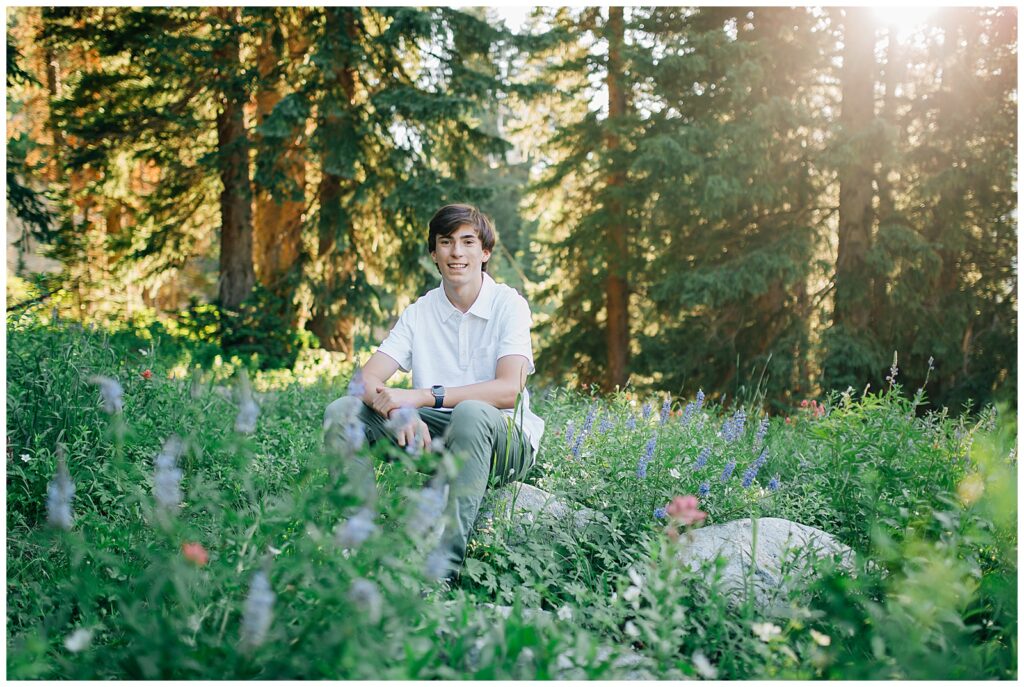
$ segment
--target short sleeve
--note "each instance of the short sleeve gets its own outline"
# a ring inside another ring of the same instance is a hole
[[[507,308],[499,342],[498,343],[496,359],[509,355],[521,355],[529,361],[528,373],[532,374],[535,370],[530,331],[531,327],[532,317],[528,302],[517,293],[510,301]]]
[[[405,309],[400,316],[398,321],[378,348],[378,351],[383,353],[395,360],[404,372],[409,372],[412,364],[412,345],[415,320],[415,309],[414,304]]]

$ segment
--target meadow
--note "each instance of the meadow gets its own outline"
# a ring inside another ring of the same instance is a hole
[[[527,520],[499,517],[476,533],[459,581],[449,588],[428,582],[421,509],[426,474],[450,456],[396,452],[394,462],[379,462],[379,512],[361,513],[337,460],[320,448],[324,406],[346,392],[353,368],[309,353],[290,371],[239,373],[244,365],[158,330],[106,332],[40,314],[7,317],[7,676],[12,679],[284,679],[515,679],[655,677],[661,679],[1017,679],[1017,507],[1016,416],[1008,406],[926,411],[927,387],[904,390],[895,364],[886,389],[860,389],[802,402],[788,415],[765,417],[756,395],[717,402],[627,391],[605,396],[587,390],[535,389],[535,410],[547,423],[538,462],[525,481],[602,516],[585,528],[549,516]],[[749,517],[780,517],[823,529],[855,551],[853,571],[823,564],[818,576],[794,587],[781,606],[766,614],[750,602],[731,603],[708,570],[692,572],[677,565],[665,505],[679,495],[696,495],[708,525]]]

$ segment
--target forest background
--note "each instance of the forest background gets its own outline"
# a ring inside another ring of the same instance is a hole
[[[496,219],[500,239],[490,272],[528,297],[533,308],[537,373],[545,383],[662,390],[691,396],[702,387],[711,399],[759,392],[776,411],[828,390],[880,388],[897,351],[905,388],[927,385],[930,404],[958,408],[1004,399],[1017,409],[1017,18],[1015,7],[922,9],[678,7],[538,8],[513,32],[494,8],[331,7],[245,8],[16,8],[7,13],[8,312],[43,303],[84,324],[158,331],[211,344],[263,367],[290,366],[303,348],[322,347],[346,358],[366,356],[403,307],[439,281],[426,249],[426,220],[445,202],[473,202]]]

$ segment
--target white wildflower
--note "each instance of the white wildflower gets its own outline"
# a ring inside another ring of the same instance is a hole
[[[65,530],[70,530],[73,525],[73,517],[71,504],[75,491],[75,486],[71,478],[63,456],[59,455],[57,471],[54,478],[48,485],[47,505],[48,523]],[[59,447],[59,454],[64,451]]]
[[[31,456],[27,453],[22,453],[21,455],[20,453],[20,458],[23,462],[27,463],[31,461]]]
[[[817,631],[813,629],[810,629],[810,634],[814,642],[823,647],[827,647],[831,644],[831,640],[830,636],[824,634]]]
[[[93,635],[93,631],[85,628],[78,628],[65,639],[64,645],[67,650],[73,653],[77,653],[83,651],[90,645]]]
[[[762,623],[756,623],[751,626],[753,633],[759,637],[762,641],[767,642],[771,641],[775,637],[781,635],[782,629],[772,623],[764,622]]]
[[[675,468],[671,468],[669,471],[669,475],[674,479],[680,479],[681,475],[679,471]]]
[[[180,485],[182,470],[177,467],[177,461],[183,450],[182,440],[176,435],[171,435],[165,442],[160,452],[155,458],[154,483],[153,493],[158,507],[167,511],[173,511],[178,508],[182,500]]]
[[[349,599],[361,610],[366,613],[367,618],[371,624],[378,623],[381,617],[383,600],[377,585],[370,581],[362,578],[358,578],[352,582],[348,595]]]
[[[716,679],[718,674],[717,670],[705,655],[700,651],[696,651],[691,657],[693,665],[699,675],[705,679],[712,680]]]
[[[627,621],[624,627],[625,633],[629,636],[635,638],[640,636],[640,631],[632,621]]]
[[[419,539],[438,523],[442,516],[448,499],[449,486],[446,484],[442,486],[430,486],[421,490],[415,497],[417,505],[415,515],[407,522],[407,530],[412,538]]]
[[[566,621],[571,621],[573,616],[572,609],[568,606],[563,605],[559,609],[557,613],[557,617],[561,620]]]
[[[616,603],[618,599],[618,597],[617,593],[613,591],[610,597],[609,598],[609,602],[612,604]]]
[[[443,548],[439,547],[431,552],[425,560],[424,569],[424,573],[427,578],[431,580],[439,580],[447,576],[453,568],[449,554]]]
[[[622,596],[625,601],[631,602],[635,600],[640,596],[641,592],[641,588],[636,586],[629,586]]]
[[[121,413],[123,410],[123,390],[119,382],[115,379],[100,375],[95,375],[88,378],[88,381],[99,386],[103,405],[103,410],[109,414]]]
[[[374,515],[372,509],[364,508],[336,528],[335,539],[339,546],[346,548],[354,548],[360,545],[376,532],[378,528],[374,523]]]
[[[254,398],[247,372],[244,368],[239,371],[237,386],[237,392],[239,400],[239,410],[235,422],[235,431],[241,434],[252,434],[256,428],[257,419],[259,415],[259,408]]]
[[[640,574],[635,568],[628,568],[628,575],[633,584],[641,588],[644,584],[644,578]]]
[[[275,595],[271,589],[267,573],[260,571],[253,576],[248,594],[245,603],[241,629],[243,644],[253,647],[259,646],[265,639],[272,621]]]

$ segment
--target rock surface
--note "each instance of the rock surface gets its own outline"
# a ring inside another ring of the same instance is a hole
[[[713,562],[720,555],[727,561],[722,576],[722,587],[741,599],[744,594],[748,573],[752,573],[755,602],[761,609],[767,609],[777,602],[784,599],[789,590],[812,574],[814,561],[840,556],[842,565],[849,567],[852,563],[852,550],[822,530],[780,518],[757,518],[757,536],[756,555],[752,555],[753,533],[752,520],[748,518],[701,528],[680,537],[680,551],[676,559],[693,570],[699,569],[704,562]]]
[[[544,513],[560,520],[570,519],[578,529],[600,520],[600,513],[586,507],[574,508],[558,497],[534,486],[518,482],[514,482],[501,488],[488,492],[481,507],[476,527],[490,527],[495,517],[508,517],[514,520],[519,518],[531,523],[538,514]]]

